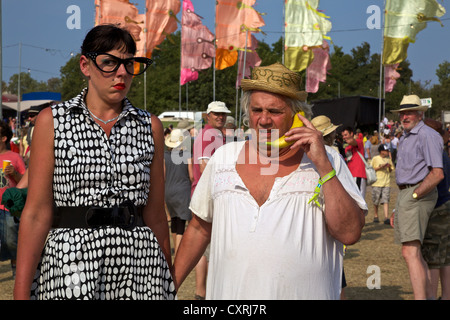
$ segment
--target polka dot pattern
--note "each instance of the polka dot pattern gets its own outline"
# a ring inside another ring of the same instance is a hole
[[[73,99],[52,107],[55,134],[54,145],[55,164],[53,184],[53,193],[56,206],[89,206],[110,207],[131,199],[138,207],[146,204],[150,185],[150,166],[154,152],[150,113],[133,107],[129,101],[125,98],[123,110],[112,130],[109,139],[98,124],[92,118],[83,102],[87,88],[81,94]],[[116,227],[104,227],[92,229],[55,229],[50,231],[32,286],[31,299],[98,299],[102,300],[123,299],[174,299],[176,294],[171,275],[164,255],[153,232],[147,227],[136,227],[132,230],[126,230]]]

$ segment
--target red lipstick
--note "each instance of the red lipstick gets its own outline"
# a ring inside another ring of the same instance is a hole
[[[114,88],[117,90],[124,90],[126,87],[124,83],[116,83],[118,84],[114,85]]]

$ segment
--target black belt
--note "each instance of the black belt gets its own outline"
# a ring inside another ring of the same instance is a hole
[[[398,188],[401,190],[408,188],[417,186],[418,184],[422,182],[423,181],[420,181],[414,184],[406,184],[398,185]]]
[[[125,203],[111,208],[91,207],[55,207],[54,210],[53,228],[94,228],[104,226],[115,226],[127,229],[132,229],[136,226],[145,226],[142,213],[143,211],[143,207],[137,207],[132,203]]]

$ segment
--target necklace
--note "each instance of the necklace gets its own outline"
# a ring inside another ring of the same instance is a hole
[[[107,120],[106,121],[99,118],[92,113],[91,110],[88,109],[88,110],[93,117],[97,120],[101,122],[106,125],[107,124],[116,120],[119,118],[120,114],[117,116],[111,119]]]

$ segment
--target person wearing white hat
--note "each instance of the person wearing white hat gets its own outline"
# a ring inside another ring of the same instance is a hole
[[[254,300],[266,299],[339,299],[342,286],[343,244],[352,244],[360,238],[367,206],[360,194],[346,165],[337,152],[324,146],[322,133],[315,129],[308,119],[311,115],[311,107],[305,102],[306,93],[300,90],[301,76],[278,63],[270,66],[257,67],[252,70],[252,79],[242,79],[241,86],[244,91],[241,103],[245,121],[255,133],[251,140],[231,142],[218,149],[210,159],[192,197],[190,207],[194,215],[187,228],[174,262],[174,277],[177,288],[182,283],[207,245],[211,246],[206,299]],[[285,140],[278,144],[275,139],[285,134]],[[301,127],[291,127],[301,119]],[[301,116],[299,112],[303,112],[307,117]]]
[[[443,150],[442,139],[436,131],[425,125],[423,121],[424,113],[428,108],[421,105],[421,99],[416,95],[408,95],[403,97],[399,109],[390,111],[399,114],[400,121],[404,131],[399,141],[397,155],[396,182],[400,190],[398,194],[395,212],[390,218],[395,230],[395,241],[402,245],[402,255],[407,265],[415,299],[425,299],[429,297],[430,291],[430,284],[427,278],[428,268],[422,256],[421,249],[429,217],[436,203],[438,196],[436,185],[444,178],[442,154]]]
[[[222,132],[226,122],[227,114],[231,113],[224,102],[220,101],[214,101],[208,104],[207,111],[206,122],[207,122],[194,141],[193,152],[193,180],[191,190],[191,194],[193,194],[199,180],[209,160],[217,149],[225,143],[225,137]],[[204,299],[206,291],[207,262],[209,251],[209,246],[196,267],[196,287],[195,298],[199,300]]]

